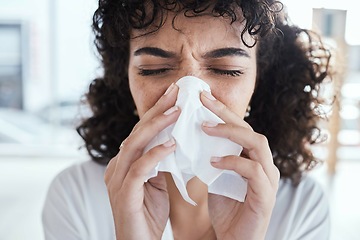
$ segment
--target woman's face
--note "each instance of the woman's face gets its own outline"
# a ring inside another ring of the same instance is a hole
[[[208,83],[214,96],[234,112],[243,118],[254,89],[256,78],[256,47],[248,48],[244,45],[241,39],[241,32],[244,26],[239,21],[230,25],[230,20],[208,16],[188,18],[180,14],[176,17],[175,23],[176,31],[172,25],[173,15],[169,14],[164,26],[155,33],[133,39],[130,42],[129,80],[130,88],[140,118],[152,107],[170,85],[182,77],[188,75],[197,77]],[[250,45],[254,42],[249,36],[245,35],[246,42]],[[138,30],[133,30],[132,37],[144,33]]]

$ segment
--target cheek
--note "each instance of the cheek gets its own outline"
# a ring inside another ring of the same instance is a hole
[[[157,86],[153,84],[146,84],[146,81],[142,81],[141,79],[134,79],[130,77],[129,76],[129,81],[131,93],[132,95],[140,118],[151,108],[152,108],[161,96],[163,92],[161,87]]]
[[[245,94],[237,91],[238,92],[229,92],[222,94],[221,95],[221,96],[216,97],[214,93],[214,95],[217,99],[223,103],[228,108],[235,113],[240,116],[243,117],[244,115],[249,102],[249,98],[247,95],[249,94]]]
[[[140,118],[154,105],[157,100],[157,99],[154,98],[147,94],[147,92],[142,91],[140,92],[135,92],[133,96],[134,96],[134,100],[136,105],[137,111]]]
[[[216,87],[212,92],[215,97],[216,98],[224,104],[232,111],[238,115],[243,118],[245,115],[246,110],[248,106],[254,90],[253,84],[244,84],[244,82],[238,82],[240,83],[226,85],[226,88],[224,84],[222,87]]]

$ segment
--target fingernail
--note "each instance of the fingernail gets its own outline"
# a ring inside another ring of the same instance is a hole
[[[211,157],[210,162],[212,163],[216,163],[221,161],[223,159],[220,157]]]
[[[203,91],[204,96],[207,98],[212,101],[216,100],[214,96],[209,92],[207,91]]]
[[[205,121],[205,122],[202,123],[203,126],[208,127],[215,127],[219,124],[218,123]]]
[[[166,115],[170,115],[171,114],[179,109],[178,106],[174,106],[164,112],[163,114]]]
[[[175,145],[175,141],[174,138],[171,138],[171,139],[164,143],[163,146],[166,147],[170,147],[174,145]]]
[[[174,83],[172,83],[167,89],[164,94],[164,96],[168,94],[172,91],[174,87]]]

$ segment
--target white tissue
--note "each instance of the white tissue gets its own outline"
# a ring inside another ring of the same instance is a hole
[[[144,152],[156,146],[164,143],[173,137],[176,141],[176,148],[175,152],[169,155],[156,166],[151,172],[145,180],[146,181],[151,178],[157,176],[158,171],[165,172],[170,172],[179,191],[183,198],[192,205],[197,205],[189,196],[186,189],[186,185],[189,180],[196,176],[203,182],[208,185],[208,192],[228,197],[243,202],[247,191],[247,181],[233,171],[223,170],[217,169],[211,166],[210,162],[211,156],[220,157],[230,155],[239,155],[242,150],[241,146],[227,139],[208,135],[202,131],[201,126],[204,121],[220,123],[225,123],[219,117],[203,106],[200,100],[200,93],[204,90],[211,92],[209,85],[202,80],[198,78],[190,76],[186,76],[175,82],[179,87],[178,97],[175,105],[180,107],[181,113],[176,123],[168,127],[162,131],[149,143]]]

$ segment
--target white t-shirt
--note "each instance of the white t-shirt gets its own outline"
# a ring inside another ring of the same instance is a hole
[[[45,236],[46,240],[116,240],[112,213],[105,184],[103,179],[106,166],[100,165],[93,161],[86,161],[74,165],[62,171],[53,181],[49,189],[47,197],[44,205],[42,217]],[[286,240],[305,239],[322,240],[329,239],[330,221],[328,202],[321,187],[311,177],[305,176],[297,187],[293,186],[290,180],[281,178],[275,206],[266,237],[267,240]],[[168,240],[173,239],[172,234],[171,225],[167,224],[162,240]]]

